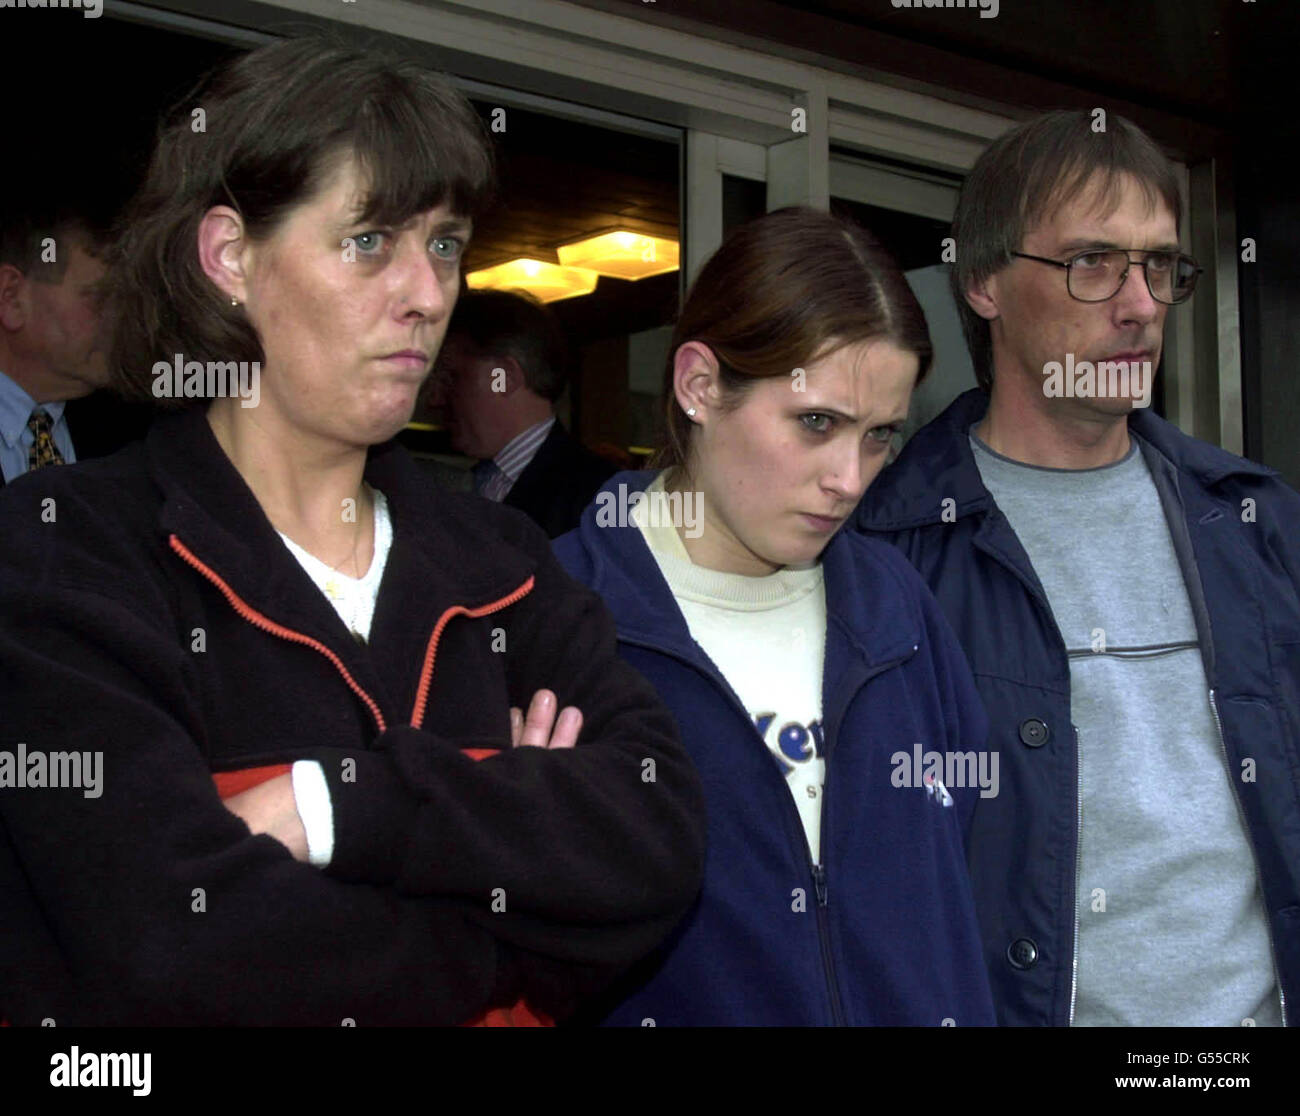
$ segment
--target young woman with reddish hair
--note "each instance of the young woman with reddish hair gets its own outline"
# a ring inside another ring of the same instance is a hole
[[[665,378],[666,440],[653,470],[616,474],[588,508],[580,527],[554,544],[565,567],[601,594],[616,618],[621,655],[651,681],[672,711],[704,782],[708,821],[705,881],[699,900],[665,946],[626,980],[596,1014],[609,1023],[675,1025],[989,1025],[994,1019],[963,854],[963,835],[981,788],[947,786],[929,765],[916,771],[915,754],[975,753],[984,747],[985,722],[968,667],[933,598],[901,553],[841,527],[881,467],[932,355],[924,318],[901,273],[862,229],[825,213],[796,208],[774,212],[735,231],[704,266],[687,297],[672,340]]]

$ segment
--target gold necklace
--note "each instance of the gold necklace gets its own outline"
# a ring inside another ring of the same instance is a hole
[[[325,593],[333,600],[341,599],[343,595],[340,584],[333,575],[344,577],[349,576],[339,573],[339,567],[350,558],[352,562],[354,571],[358,572],[356,557],[360,537],[363,530],[363,517],[358,522],[354,537],[351,553],[334,566],[330,567],[330,573],[325,582]],[[353,577],[352,581],[359,581],[361,577]]]

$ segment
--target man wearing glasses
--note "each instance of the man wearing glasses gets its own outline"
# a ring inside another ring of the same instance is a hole
[[[1191,298],[1200,268],[1179,249],[1180,188],[1168,161],[1145,133],[1114,115],[1098,133],[1089,112],[1058,112],[1033,119],[999,138],[979,159],[963,187],[953,229],[958,254],[952,281],[980,383],[914,437],[863,498],[857,527],[898,544],[927,580],[963,642],[990,717],[990,746],[1001,749],[1001,791],[976,809],[967,854],[999,1018],[1003,1025],[1279,1025],[1296,1015],[1300,972],[1300,498],[1270,470],[1185,435],[1146,406],[1170,308]]]

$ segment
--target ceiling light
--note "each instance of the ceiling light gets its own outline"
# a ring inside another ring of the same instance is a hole
[[[597,285],[598,275],[595,270],[572,266],[563,266],[527,258],[519,258],[488,268],[467,273],[466,280],[470,289],[521,289],[533,295],[544,303],[591,293]]]
[[[676,240],[646,235],[625,230],[614,230],[557,248],[558,257],[562,265],[588,268],[602,275],[627,280],[635,280],[679,270],[679,246]]]

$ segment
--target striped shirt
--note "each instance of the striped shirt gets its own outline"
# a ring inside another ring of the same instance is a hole
[[[490,474],[481,489],[481,494],[498,502],[504,499],[519,477],[534,457],[549,434],[556,420],[553,415],[522,432],[510,441],[496,454],[491,463],[496,469],[484,470]]]

